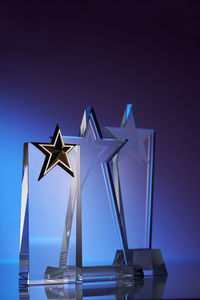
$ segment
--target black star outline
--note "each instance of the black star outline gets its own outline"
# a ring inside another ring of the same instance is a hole
[[[58,123],[57,125],[52,138],[51,143],[37,143],[33,142],[32,144],[42,151],[46,156],[42,169],[39,176],[38,181],[48,173],[51,169],[57,165],[58,165],[71,175],[73,177],[74,177],[74,173],[71,167],[71,165],[67,155],[75,146],[74,144],[64,144],[63,138]]]

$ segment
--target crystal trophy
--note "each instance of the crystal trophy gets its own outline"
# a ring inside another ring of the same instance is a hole
[[[24,154],[21,207],[20,248],[20,257],[19,276],[21,285],[55,284],[66,283],[77,283],[103,281],[131,280],[136,277],[141,277],[145,275],[146,269],[150,270],[149,276],[154,274],[148,264],[158,265],[157,270],[164,264],[159,250],[150,250],[151,228],[151,199],[150,192],[152,181],[152,162],[151,158],[153,154],[153,132],[151,131],[139,138],[144,148],[142,153],[146,168],[142,170],[137,167],[138,176],[133,177],[133,183],[128,180],[129,188],[125,194],[122,190],[126,180],[121,177],[127,175],[132,177],[131,168],[137,164],[127,167],[126,156],[130,154],[135,155],[134,150],[130,153],[125,148],[128,144],[129,136],[113,134],[111,128],[100,129],[93,108],[88,106],[84,112],[80,129],[80,133],[78,137],[62,136],[58,124],[50,143],[24,143]],[[146,195],[146,201],[130,202],[131,187],[139,184],[136,180],[141,177],[147,171],[148,194],[144,188],[144,184],[137,189],[132,191],[135,200],[140,192]],[[137,216],[137,208],[139,217],[144,218],[133,223],[129,211],[132,211],[133,216]],[[142,148],[139,143],[137,155]],[[134,228],[132,238],[130,228]],[[144,260],[148,267],[144,269]],[[122,165],[118,164],[122,157]],[[124,122],[129,123],[126,118]]]
[[[64,238],[62,238],[70,233],[65,232],[65,222],[71,222],[71,241],[69,249],[68,258],[70,265],[68,272],[68,282],[74,280],[76,260],[75,261],[76,238],[76,220],[71,214],[66,216],[66,212],[71,210],[78,198],[80,187],[80,164],[79,157],[80,147],[77,145],[63,145],[62,135],[57,125],[51,144],[43,143],[28,143],[24,144],[24,164],[22,184],[21,217],[20,242],[20,270],[19,272],[21,284],[40,284],[45,282],[45,271],[48,265],[63,266],[65,258],[62,251]],[[58,282],[63,282],[63,279],[58,278]],[[44,153],[46,156],[44,164],[44,158]],[[58,277],[63,277],[58,274]]]
[[[120,212],[120,216],[123,226],[123,230],[127,243],[127,251],[128,263],[142,267],[144,275],[166,275],[167,271],[161,253],[159,249],[151,249],[152,231],[152,197],[153,175],[154,143],[154,130],[148,129],[141,129],[136,127],[133,115],[132,104],[127,104],[120,127],[104,127],[102,130],[105,137],[127,140],[122,149],[115,155],[109,165],[111,170],[117,202]],[[122,252],[118,250],[115,260],[116,263],[123,261],[124,257]]]

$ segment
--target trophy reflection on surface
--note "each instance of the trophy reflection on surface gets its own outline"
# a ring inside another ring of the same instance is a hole
[[[160,250],[151,250],[151,227],[153,164],[154,131],[135,128],[131,105],[127,105],[121,127],[117,128],[107,127],[100,129],[93,108],[88,106],[84,112],[79,137],[62,136],[59,126],[56,127],[51,143],[24,143],[24,163],[22,187],[20,246],[20,283],[32,285],[39,284],[52,284],[85,282],[131,280],[137,277],[167,274]]]

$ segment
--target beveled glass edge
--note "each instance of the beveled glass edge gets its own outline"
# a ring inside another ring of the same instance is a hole
[[[28,227],[26,231],[24,226],[29,226],[29,211],[28,207],[29,197],[28,174],[28,143],[24,143],[23,148],[23,160],[22,181],[21,202],[21,210],[20,229],[20,233],[19,254],[19,280],[21,283],[30,281],[29,280],[29,232]],[[26,251],[23,249],[24,243],[25,245]]]

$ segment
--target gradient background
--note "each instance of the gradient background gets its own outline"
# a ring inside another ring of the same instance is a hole
[[[81,3],[74,1],[53,2],[29,1],[25,3],[9,3],[0,5],[0,133],[1,140],[0,155],[1,162],[0,209],[0,260],[16,260],[18,256],[22,163],[23,141],[48,141],[58,122],[64,135],[77,135],[84,108],[88,105],[93,105],[101,126],[119,126],[126,103],[133,103],[137,127],[156,129],[155,176],[153,218],[153,248],[160,248],[165,258],[170,259],[200,257],[200,242],[199,231],[200,225],[199,170],[200,164],[199,153],[200,149],[199,134],[199,108],[200,90],[199,86],[200,40],[200,1],[82,1]]]

